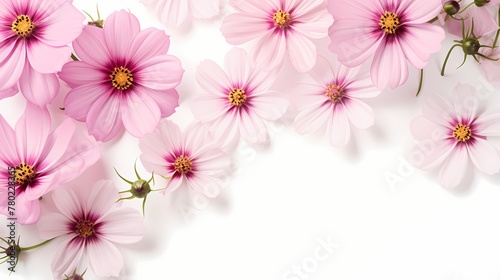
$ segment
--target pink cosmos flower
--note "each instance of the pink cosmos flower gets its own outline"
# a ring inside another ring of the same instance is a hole
[[[94,139],[76,133],[74,120],[67,119],[51,133],[51,121],[48,111],[28,103],[24,113],[15,126],[15,132],[0,114],[0,175],[0,213],[11,218],[9,211],[9,194],[15,189],[15,216],[20,224],[32,224],[37,222],[40,216],[40,207],[39,198],[56,188],[62,183],[67,182],[75,178],[97,161],[100,156],[100,149]]]
[[[474,4],[469,5],[475,1],[471,0],[464,0],[460,2],[461,11],[468,6],[469,6],[463,13],[455,15],[458,18],[465,18],[464,26],[466,31],[471,28],[472,20],[474,20],[474,34],[478,37],[484,36],[497,30],[498,28],[498,24],[489,9],[495,5],[500,3],[498,0],[493,0],[481,7]],[[442,11],[439,16],[442,23],[444,21],[449,33],[462,38],[462,21],[458,20],[449,19],[445,21],[447,14]],[[442,0],[443,6],[448,0]],[[492,10],[496,13],[498,9],[496,7]]]
[[[185,20],[188,14],[191,14],[194,18],[203,19],[207,19],[216,16],[219,12],[219,0],[141,0],[142,3],[151,11],[155,14],[162,24],[169,28],[179,27]]]
[[[153,28],[149,28],[141,31],[139,21],[134,15],[122,10],[111,14],[108,18],[103,29],[92,26],[86,26],[81,34],[73,44],[76,54],[81,60],[66,64],[59,76],[72,88],[64,100],[67,115],[79,121],[85,121],[90,134],[100,141],[107,141],[113,138],[122,126],[132,135],[136,137],[141,137],[155,130],[160,118],[171,115],[178,105],[178,93],[174,88],[180,83],[183,73],[180,62],[176,57],[166,54],[169,47],[169,38],[164,31]]]
[[[431,96],[423,104],[423,115],[416,118],[410,123],[411,131],[414,137],[419,143],[413,150],[410,157],[411,164],[423,169],[428,169],[440,166],[438,181],[443,187],[451,188],[460,184],[471,160],[476,168],[487,174],[493,174],[500,171],[500,156],[497,149],[488,141],[490,136],[500,136],[500,111],[487,111],[479,107],[479,99],[476,91],[472,86],[459,84],[454,90],[453,100],[450,100],[438,95]]]
[[[251,53],[252,61],[265,71],[278,67],[283,63],[285,54],[287,54],[294,68],[301,72],[307,72],[314,66],[316,59],[316,47],[311,39],[321,39],[327,36],[328,28],[333,22],[332,16],[326,11],[325,0],[248,0],[244,1],[238,0],[229,0],[230,5],[238,12],[225,17],[222,24],[221,30],[228,43],[234,45],[239,45],[253,40],[257,40]]]
[[[282,117],[288,106],[288,100],[282,97],[276,92],[270,89],[276,77],[276,71],[264,72],[251,66],[247,53],[243,49],[235,48],[226,53],[224,70],[213,61],[205,60],[199,65],[195,78],[207,94],[202,95],[195,99],[191,105],[192,112],[198,120],[210,126],[215,139],[220,139],[224,147],[237,140],[240,134],[247,141],[251,143],[265,143],[268,139],[268,132],[264,120],[272,121]]]
[[[126,207],[121,207],[121,203],[114,203],[119,198],[118,190],[111,181],[102,180],[97,182],[92,186],[86,186],[59,188],[52,194],[52,200],[57,212],[46,212],[37,225],[40,236],[45,239],[58,237],[63,240],[55,253],[52,263],[52,271],[55,278],[61,279],[64,274],[71,275],[75,268],[80,268],[83,261],[87,260],[94,274],[100,277],[118,276],[123,266],[123,259],[115,244],[129,244],[138,242],[142,239],[145,231],[144,222],[138,210]]]
[[[330,64],[326,59],[319,57],[315,66],[310,73],[316,83],[314,84],[305,84],[298,87],[296,96],[294,98],[295,103],[300,112],[297,116],[294,123],[296,131],[300,134],[308,134],[318,130],[326,126],[326,130],[332,145],[338,147],[347,144],[350,139],[351,124],[358,128],[364,129],[373,125],[374,119],[373,110],[364,102],[359,99],[376,97],[381,91],[374,86],[367,72],[360,69],[346,67],[337,63]]]
[[[442,28],[427,22],[437,16],[442,7],[440,0],[338,0],[330,2],[329,8],[335,20],[330,30],[331,43],[330,49],[337,54],[340,62],[350,67],[358,66],[372,57],[371,76],[375,85],[380,88],[384,88],[388,85],[393,89],[406,82],[408,75],[407,60],[416,68],[422,69],[427,65],[431,53],[441,50],[441,41],[446,37]]]
[[[84,16],[72,4],[72,0],[26,0],[22,1],[12,0],[1,0],[0,6],[0,91],[9,89],[18,84],[21,92],[28,101],[40,106],[44,106],[52,102],[59,90],[59,83],[55,73],[61,70],[62,66],[70,60],[71,50],[67,45],[73,41],[82,31]],[[6,97],[0,94],[0,98]]]
[[[142,153],[140,157],[143,164],[148,171],[170,178],[166,184],[166,192],[171,192],[182,186],[188,186],[199,192],[204,194],[209,197],[215,197],[220,191],[223,186],[222,177],[229,166],[229,155],[223,151],[221,147],[211,140],[211,137],[206,128],[199,124],[194,124],[190,126],[182,133],[179,127],[171,121],[163,121],[154,133],[147,135],[140,140],[139,146]]]

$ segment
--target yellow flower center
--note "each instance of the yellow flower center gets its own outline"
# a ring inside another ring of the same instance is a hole
[[[245,104],[247,99],[247,97],[245,93],[245,90],[236,88],[235,88],[231,90],[228,96],[228,98],[231,104],[239,107]]]
[[[327,87],[327,90],[325,94],[328,98],[328,99],[334,103],[340,103],[344,95],[344,91],[343,90],[340,86],[336,85],[331,85]]]
[[[471,127],[463,125],[459,123],[455,128],[453,132],[453,135],[458,141],[465,142],[471,139],[472,135]]]
[[[94,223],[86,220],[82,220],[84,221],[79,221],[76,225],[76,232],[80,237],[85,238],[92,236],[95,234]]]
[[[175,171],[180,173],[184,174],[192,170],[192,164],[191,159],[183,155],[182,155],[178,157],[177,157],[174,163],[174,167]]]
[[[386,11],[383,15],[381,15],[379,24],[381,28],[385,30],[386,34],[395,34],[396,31],[400,24],[400,22],[398,16],[394,13]]]
[[[12,31],[14,31],[18,36],[22,38],[26,38],[32,34],[34,27],[33,21],[31,20],[29,16],[25,15],[19,15],[14,21],[11,26]]]
[[[133,84],[134,78],[133,80],[133,75],[129,69],[122,66],[120,67],[115,67],[113,72],[110,76],[112,85],[117,89],[122,90],[126,90],[132,86]]]
[[[281,10],[279,10],[273,15],[273,19],[276,25],[283,29],[287,27],[288,27],[289,24],[291,20],[290,14]]]
[[[14,182],[19,185],[25,187],[31,185],[36,177],[36,174],[33,168],[33,167],[30,166],[22,162],[19,166],[15,167],[14,176],[13,174],[14,180]]]

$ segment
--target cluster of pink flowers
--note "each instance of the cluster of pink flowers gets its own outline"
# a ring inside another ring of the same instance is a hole
[[[84,25],[85,16],[68,0],[3,0],[0,4],[0,100],[20,92],[26,99],[25,111],[13,129],[0,114],[0,214],[11,218],[9,193],[16,193],[16,222],[25,225],[36,224],[41,237],[47,239],[57,238],[60,244],[51,264],[54,277],[60,279],[88,265],[96,276],[120,276],[123,260],[115,244],[137,243],[146,234],[143,219],[138,211],[121,205],[119,191],[107,177],[91,186],[79,186],[75,180],[101,158],[101,143],[120,138],[121,129],[139,139],[140,159],[146,170],[165,179],[163,194],[187,187],[211,198],[220,193],[231,167],[231,152],[241,140],[255,146],[269,143],[268,125],[291,111],[297,111],[293,126],[298,134],[308,134],[324,129],[333,147],[341,147],[350,143],[352,128],[366,129],[374,125],[374,112],[367,100],[377,97],[385,88],[395,89],[408,81],[410,65],[423,72],[433,54],[440,51],[447,32],[460,38],[449,52],[458,47],[479,62],[487,78],[495,85],[500,85],[498,40],[499,24],[495,19],[499,11],[500,0],[451,1],[421,0],[228,0],[234,12],[221,19],[220,32],[229,45],[237,45],[226,54],[223,67],[210,60],[200,61],[195,77],[201,90],[189,105],[195,120],[184,130],[167,118],[175,113],[179,103],[178,85],[182,82],[184,71],[180,60],[169,52],[170,38],[164,31],[156,28],[141,29],[138,17],[124,10],[114,12],[106,17],[104,26]],[[489,137],[500,136],[500,114],[498,109],[482,108],[474,88],[467,85],[458,85],[451,96],[430,91],[423,106],[423,116],[416,117],[410,125],[412,135],[419,143],[410,155],[415,166],[424,169],[440,166],[438,182],[449,189],[461,183],[470,162],[486,175],[500,172],[500,154]],[[218,0],[141,0],[167,28],[178,28],[189,18],[208,19],[216,16],[220,9]],[[64,120],[53,130],[51,114],[47,108],[59,93],[61,80],[71,89],[64,96]],[[292,92],[277,92],[273,84],[284,71],[293,72],[309,81],[294,85]],[[132,186],[132,197],[145,198],[150,191],[149,182],[141,179],[131,182],[118,175]],[[444,75],[448,54],[441,70]]]

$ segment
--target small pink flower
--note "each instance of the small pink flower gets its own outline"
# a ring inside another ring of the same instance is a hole
[[[388,85],[393,89],[405,83],[408,77],[408,71],[407,60],[416,68],[422,69],[427,65],[431,53],[435,53],[441,49],[441,41],[446,37],[442,28],[427,22],[437,16],[442,7],[441,0],[338,0],[330,2],[329,8],[335,20],[330,30],[331,43],[330,49],[337,54],[340,62],[350,67],[357,66],[373,57],[371,68],[371,76],[375,85],[380,88],[384,88]]]
[[[238,12],[225,17],[222,24],[221,30],[228,43],[232,45],[239,45],[250,41],[257,40],[251,53],[252,61],[265,71],[279,67],[283,62],[286,53],[289,57],[292,64],[299,72],[307,72],[314,66],[316,59],[316,46],[311,39],[321,39],[327,36],[328,28],[333,22],[332,16],[326,11],[325,0],[305,0],[301,1],[293,0],[229,0],[230,5]]]
[[[55,278],[60,279],[64,274],[71,275],[75,268],[80,268],[83,260],[87,260],[94,274],[100,277],[118,276],[123,266],[123,259],[115,244],[129,244],[138,242],[143,238],[145,230],[143,219],[137,210],[126,207],[121,207],[120,203],[114,203],[119,198],[118,190],[111,181],[100,180],[92,186],[85,186],[60,188],[53,193],[52,200],[57,212],[46,212],[37,225],[40,236],[45,239],[59,237],[62,241],[58,248],[52,261],[52,271]]]
[[[77,120],[86,122],[90,134],[100,141],[109,141],[118,133],[123,124],[128,132],[135,137],[141,137],[155,130],[160,118],[173,114],[178,104],[178,93],[174,88],[181,82],[183,71],[179,59],[171,55],[166,54],[169,47],[169,38],[164,31],[153,28],[149,28],[141,31],[138,19],[133,15],[122,10],[111,14],[108,18],[103,29],[92,26],[86,26],[81,34],[73,44],[77,55],[81,60],[66,64],[59,76],[72,88],[64,100],[66,114]]]
[[[32,224],[37,222],[40,216],[40,207],[39,198],[58,187],[62,183],[67,182],[77,177],[100,158],[100,149],[94,139],[87,136],[78,135],[74,121],[68,118],[51,133],[51,121],[48,111],[28,103],[24,113],[17,123],[14,131],[0,114],[0,175],[0,214],[10,217],[8,194],[12,192],[12,186],[15,190],[15,216],[20,224]]]
[[[59,83],[55,73],[61,70],[62,66],[70,60],[71,50],[68,45],[82,32],[84,16],[73,5],[71,0],[1,0],[0,8],[0,91],[9,89],[18,84],[21,92],[28,101],[39,106],[44,106],[52,102],[59,90]],[[6,97],[0,93],[0,98]]]
[[[216,16],[219,12],[219,0],[141,0],[142,3],[151,11],[155,14],[162,24],[169,28],[175,28],[180,26],[185,20],[189,13],[192,17],[200,19],[207,19]]]
[[[288,101],[270,88],[275,80],[276,72],[264,72],[251,66],[246,52],[238,48],[234,48],[226,54],[224,70],[214,62],[209,60],[203,61],[197,69],[196,80],[206,93],[196,98],[190,106],[196,118],[206,124],[211,125],[214,138],[222,141],[225,147],[237,139],[240,134],[247,141],[251,143],[265,143],[268,139],[267,127],[264,120],[272,121],[282,117],[288,106]]]
[[[163,121],[155,132],[144,137],[140,141],[139,146],[141,150],[141,161],[148,171],[170,178],[166,184],[166,192],[170,192],[174,191],[181,186],[188,186],[199,192],[204,194],[209,197],[215,197],[220,191],[223,186],[222,177],[229,167],[229,155],[223,151],[221,147],[212,141],[207,129],[203,126],[198,124],[194,124],[190,126],[182,133],[179,127],[171,121]]]
[[[373,85],[368,73],[354,68],[348,68],[339,64],[330,64],[326,59],[319,57],[315,66],[310,73],[316,83],[300,85],[297,89],[297,93],[294,99],[296,105],[300,113],[296,117],[294,125],[296,130],[300,134],[308,134],[318,130],[326,126],[326,132],[330,139],[331,144],[338,147],[347,144],[350,139],[351,124],[358,128],[362,129],[367,128],[373,125],[374,119],[373,110],[364,102],[360,99],[375,97],[382,92]]]
[[[423,115],[416,118],[411,122],[411,131],[414,137],[420,143],[411,151],[410,160],[415,166],[424,169],[428,169],[440,166],[438,181],[443,187],[451,188],[460,184],[471,160],[475,167],[486,174],[494,174],[500,172],[500,156],[497,149],[488,141],[490,136],[500,136],[500,111],[486,111],[479,106],[479,99],[476,91],[472,86],[459,84],[454,90],[453,100],[450,100],[438,95],[430,96],[423,104]]]

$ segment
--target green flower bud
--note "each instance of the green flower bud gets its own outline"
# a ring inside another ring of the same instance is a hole
[[[456,1],[447,1],[443,6],[444,11],[449,15],[452,16],[458,13],[460,9],[460,6],[458,2]]]

